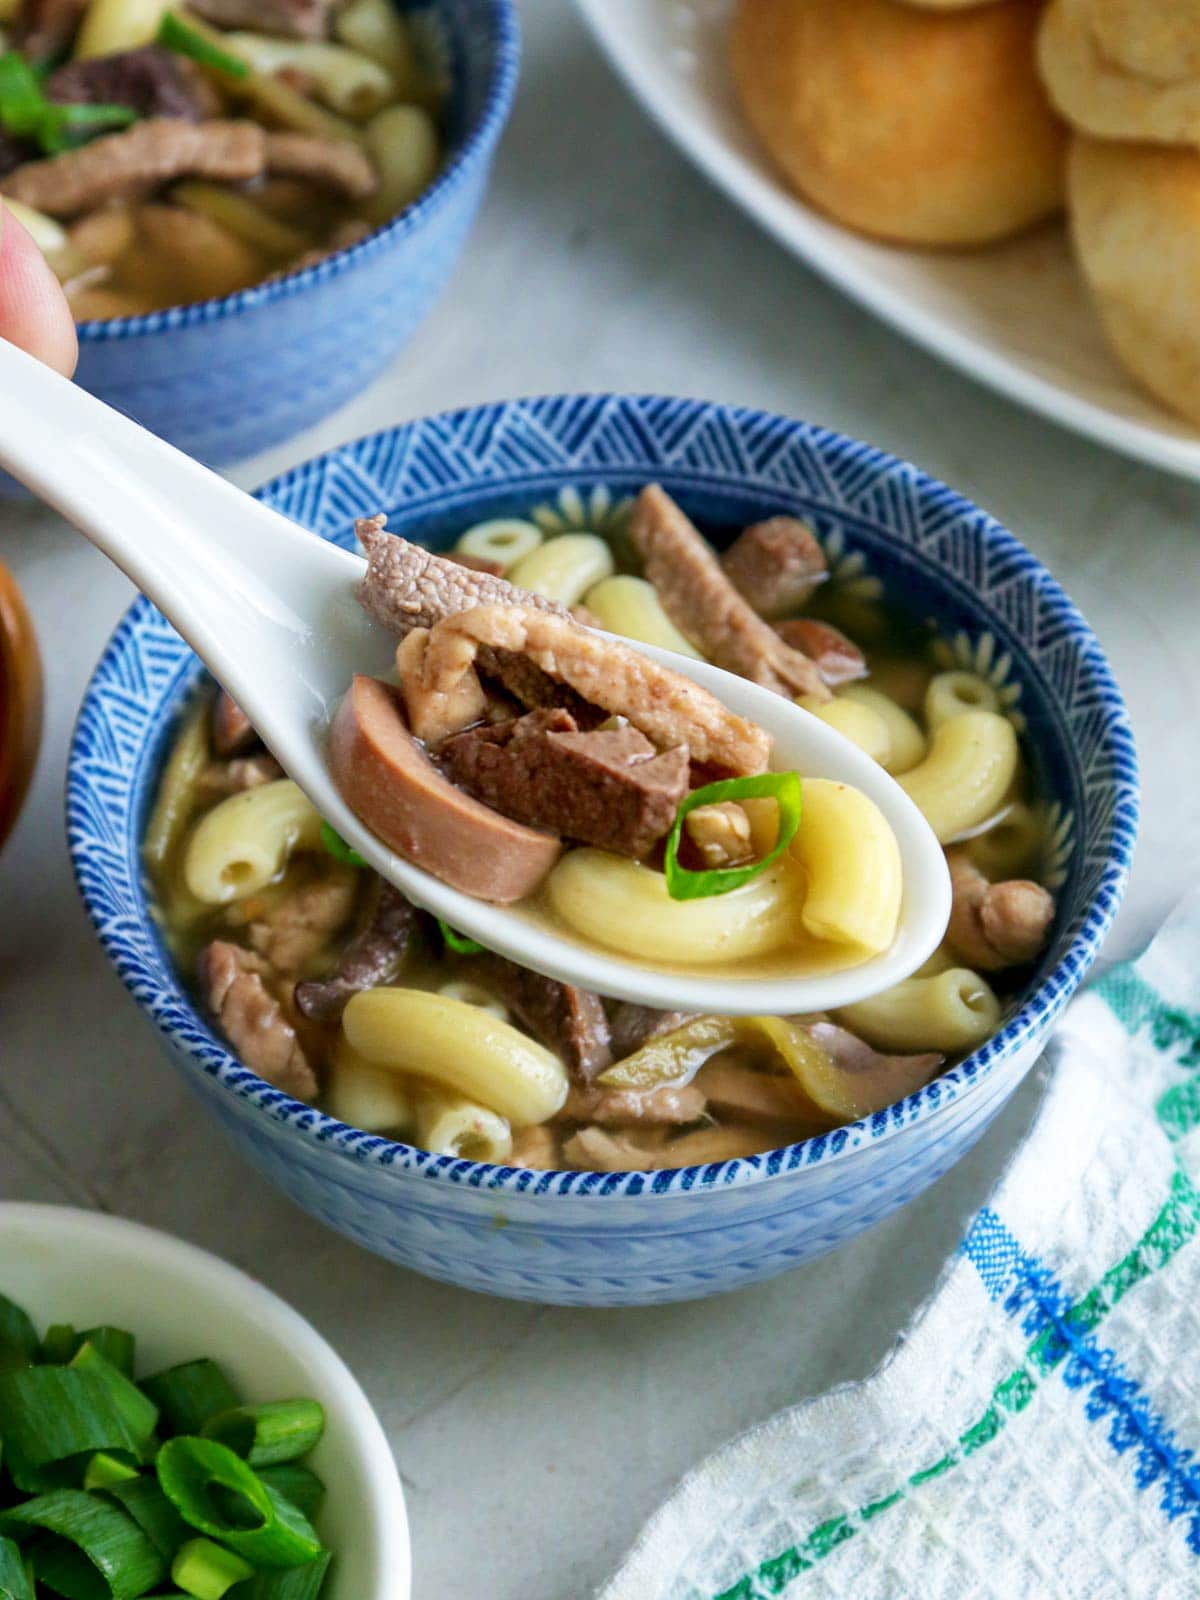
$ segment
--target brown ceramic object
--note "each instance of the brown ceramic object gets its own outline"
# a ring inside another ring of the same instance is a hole
[[[32,621],[18,586],[8,569],[0,562],[0,847],[14,826],[34,771],[42,725],[42,677],[41,664]]]

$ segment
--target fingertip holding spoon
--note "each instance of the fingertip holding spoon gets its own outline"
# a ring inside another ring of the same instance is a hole
[[[916,805],[883,768],[827,724],[785,698],[709,664],[645,645],[633,647],[694,681],[773,737],[776,767],[851,784],[873,801],[897,836],[904,876],[897,934],[888,950],[854,967],[809,975],[736,973],[709,966],[666,970],[573,940],[519,908],[494,905],[452,888],[391,851],[359,821],[334,785],[326,756],[330,718],[356,673],[384,674],[392,668],[396,641],[368,618],[354,596],[366,564],[361,557],[319,539],[0,339],[0,464],[59,512],[128,575],[174,625],[250,719],[269,748],[327,822],[374,868],[414,902],[465,935],[531,969],[603,994],[656,1007],[731,1014],[801,1014],[834,1009],[879,992],[912,974],[940,945],[950,913],[950,882],[942,848]]]

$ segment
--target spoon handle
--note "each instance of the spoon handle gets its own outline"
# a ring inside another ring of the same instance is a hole
[[[275,622],[294,634],[311,615],[314,574],[343,583],[362,568],[357,557],[317,539],[280,514],[253,501],[237,487],[0,338],[0,465],[63,515],[144,591],[234,693],[256,643],[261,647],[263,622]]]

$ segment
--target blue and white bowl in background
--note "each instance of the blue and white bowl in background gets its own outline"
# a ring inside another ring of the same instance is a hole
[[[512,0],[419,0],[402,8],[422,16],[444,54],[450,88],[446,161],[436,180],[414,204],[361,242],[308,269],[222,298],[140,316],[81,323],[78,380],[83,387],[190,454],[216,467],[245,458],[293,436],[351,399],[383,368],[416,329],[449,279],[484,192],[495,148],[513,102],[519,59],[518,25]]]
[[[385,509],[393,530],[437,546],[479,518],[537,512],[549,524],[601,518],[648,480],[659,480],[715,538],[773,512],[806,516],[826,545],[837,581],[886,592],[918,617],[937,617],[948,657],[988,673],[1027,739],[1046,804],[1047,876],[1060,897],[1053,939],[1022,1001],[982,1049],[903,1102],[851,1126],[752,1158],[657,1174],[539,1173],[439,1157],[353,1129],[269,1087],[230,1054],[179,978],[152,918],[138,850],[157,780],[185,701],[203,674],[199,662],[144,597],[132,606],[108,645],[83,702],[68,766],[68,832],[78,884],[105,949],[176,1066],[250,1160],[307,1210],[375,1252],[431,1276],[490,1293],[545,1302],[603,1305],[693,1298],[766,1278],[848,1240],[921,1192],[970,1148],[1035,1061],[1052,1026],[1095,958],[1124,891],[1138,823],[1137,763],[1126,710],[1095,636],[1050,574],[995,520],[912,466],[813,425],[711,403],[639,397],[585,395],[500,403],[414,422],[337,450],[274,481],[261,497],[323,537],[350,544],[354,517]]]

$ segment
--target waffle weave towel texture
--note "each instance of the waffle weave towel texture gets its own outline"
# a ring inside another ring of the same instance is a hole
[[[739,1438],[698,1467],[656,1514],[599,1600],[918,1600],[962,1600],[966,1597],[1180,1600],[1200,1594],[1200,997],[1200,901],[1192,896],[1137,964],[1116,968],[1073,1003],[1050,1048],[1051,1076],[1034,1128],[905,1337],[875,1376],[793,1408]]]

